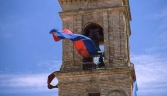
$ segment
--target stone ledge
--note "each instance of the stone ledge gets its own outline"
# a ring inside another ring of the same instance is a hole
[[[122,6],[123,2],[122,0],[59,0],[59,2],[64,12],[65,11],[74,10],[78,10],[83,9],[81,10],[87,9],[98,8],[107,7],[118,6]]]
[[[87,84],[89,83],[96,84],[94,83],[98,84],[103,85],[104,82],[108,84],[113,85],[114,85],[116,82],[118,86],[119,85],[123,86],[123,84],[127,84],[124,82],[133,82],[133,78],[135,74],[134,72],[134,68],[130,67],[132,68],[128,67],[130,68],[110,68],[102,70],[92,70],[86,71],[82,70],[84,71],[67,72],[56,72],[54,73],[57,78],[59,82],[58,81],[58,86],[65,85],[63,84],[72,86],[74,84]]]
[[[60,16],[62,14],[71,14],[69,15],[74,14],[82,13],[89,12],[100,11],[104,10],[115,11],[121,10],[122,11],[126,11],[127,6],[114,6],[116,7],[104,8],[96,8],[92,9],[78,10],[72,10],[59,12]]]
[[[59,76],[57,77],[62,76],[67,76],[67,77],[71,75],[74,75],[72,76],[77,75],[75,76],[80,75],[95,74],[100,74],[105,73],[110,74],[115,73],[119,74],[120,73],[134,73],[131,75],[135,75],[134,71],[135,73],[135,71],[134,67],[119,67],[115,68],[109,68],[99,69],[85,70],[74,70],[70,71],[72,70],[68,71],[63,70],[65,71],[55,71],[54,73],[56,77]]]

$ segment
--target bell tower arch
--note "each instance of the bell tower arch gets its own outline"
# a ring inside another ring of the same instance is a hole
[[[131,15],[130,13],[129,0],[58,0],[61,6],[63,11],[59,13],[63,24],[63,28],[71,30],[74,34],[80,34],[84,35],[88,37],[93,41],[96,46],[98,50],[99,55],[95,56],[91,56],[87,58],[84,58],[78,54],[70,40],[63,40],[63,55],[63,62],[61,67],[59,71],[54,72],[54,74],[57,78],[59,82],[57,86],[59,90],[59,96],[116,96],[115,93],[118,96],[132,96],[132,90],[133,80],[135,73],[134,67],[130,66],[129,49],[129,37],[131,33],[130,28]],[[95,65],[94,58],[98,57],[97,63]],[[100,44],[104,46],[104,50],[99,48]]]
[[[82,34],[90,38],[98,40],[99,45],[103,45],[104,43],[104,35],[102,26],[99,25],[99,24],[88,22],[83,28]],[[94,36],[89,36],[92,35]],[[95,36],[97,37],[92,37]]]

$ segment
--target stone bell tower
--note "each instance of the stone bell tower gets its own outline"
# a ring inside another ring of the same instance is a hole
[[[61,67],[59,71],[54,72],[55,76],[58,80],[58,84],[57,86],[59,90],[59,96],[132,96],[132,89],[133,79],[135,75],[134,68],[130,65],[129,50],[129,37],[131,33],[130,30],[131,12],[130,14],[129,0],[58,0],[61,6],[63,11],[59,13],[63,24],[63,28],[71,30],[73,33],[80,34],[90,37],[94,42],[99,49],[99,55],[95,56],[91,56],[87,58],[80,56],[74,47],[72,42],[68,40],[63,40],[63,62]],[[104,49],[100,49],[99,47],[100,45],[104,46]],[[95,58],[97,59],[96,61],[97,63],[94,62]],[[104,64],[101,67],[100,64]]]

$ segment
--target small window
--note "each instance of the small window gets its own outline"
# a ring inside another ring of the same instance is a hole
[[[100,96],[100,93],[89,93],[89,96]]]

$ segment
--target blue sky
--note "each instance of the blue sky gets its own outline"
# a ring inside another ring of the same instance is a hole
[[[58,13],[62,10],[57,0],[0,0],[0,96],[34,96],[38,95],[43,96],[58,96],[58,90],[56,89],[51,90],[47,89],[46,81],[48,74],[60,68],[62,60],[62,51],[61,42],[55,43],[52,37],[48,32],[53,28],[58,28],[60,31],[62,27],[62,23]],[[138,85],[139,91],[137,92],[139,96],[167,96],[167,37],[167,0],[130,0],[131,13],[132,17],[131,26],[130,47],[131,60],[135,65]],[[54,80],[53,84],[57,84],[57,80]]]

